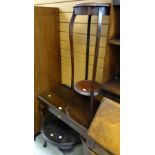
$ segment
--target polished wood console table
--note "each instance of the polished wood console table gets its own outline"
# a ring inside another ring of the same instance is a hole
[[[99,135],[105,127],[104,125],[106,125],[106,127],[110,127],[104,123],[104,116],[106,120],[107,119],[108,115],[108,113],[103,114],[103,119],[102,117],[102,113],[106,111],[108,107],[110,106],[110,112],[111,112],[113,106],[114,101],[107,99],[107,100],[103,98],[103,95],[100,95],[95,98],[95,102],[93,112],[93,116],[95,116],[91,124],[89,121],[89,106],[90,102],[90,97],[85,97],[80,95],[75,92],[72,92],[70,88],[67,86],[63,85],[59,85],[49,91],[44,93],[39,96],[38,95],[40,113],[41,112],[49,111],[50,112],[68,125],[81,135],[85,143],[85,154],[92,154],[92,152],[95,152],[100,155],[107,155],[114,154],[113,150],[106,148],[109,145],[105,145],[106,147],[105,146],[104,148],[104,143],[102,143],[102,138],[104,142],[104,138],[103,136],[107,135],[110,137],[114,135],[109,135],[110,134],[114,134],[110,131],[106,130],[106,131],[105,135],[104,135],[103,134]],[[112,122],[105,120],[107,121],[105,122],[110,124]],[[98,136],[95,135],[95,133],[101,137],[98,140]],[[114,105],[118,105],[119,107],[118,103],[114,103]],[[110,104],[111,105],[107,106],[106,106],[109,102]],[[100,121],[99,122],[98,117],[100,117]],[[106,137],[106,140],[108,140],[108,137]],[[109,120],[113,120],[111,119],[109,118]]]
[[[90,125],[89,118],[89,111],[90,97],[88,97],[82,96],[72,91],[68,86],[62,85],[58,85],[58,86],[52,89],[51,91],[47,92],[44,93],[39,96],[38,97],[40,105],[40,110],[42,106],[42,105],[46,106],[48,110],[60,119],[70,126],[76,131],[83,137],[86,138],[87,136],[87,130],[88,130]],[[93,114],[94,116],[96,112],[103,97],[102,95],[101,95],[96,98],[95,99],[95,105],[93,110]]]

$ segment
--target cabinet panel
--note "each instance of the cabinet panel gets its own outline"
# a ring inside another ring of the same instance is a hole
[[[37,96],[43,92],[49,90],[56,85],[61,82],[61,64],[60,49],[59,28],[59,9],[57,8],[37,7],[35,7],[34,10],[34,132],[37,133],[40,129],[40,121],[38,111],[38,105]]]

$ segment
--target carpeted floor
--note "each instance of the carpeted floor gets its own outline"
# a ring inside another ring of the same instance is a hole
[[[44,148],[43,145],[44,141],[42,136],[40,133],[39,137],[38,135],[34,143],[34,155],[63,155],[63,154],[57,147],[50,144],[47,144],[47,147]],[[66,155],[84,155],[84,149],[82,144],[78,144],[80,145],[75,146],[72,152],[71,152]]]

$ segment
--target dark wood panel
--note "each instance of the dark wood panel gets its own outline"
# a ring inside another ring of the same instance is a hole
[[[41,93],[49,90],[59,83],[61,83],[61,68],[60,53],[59,24],[59,12],[58,8],[38,7],[34,7],[34,111],[34,132],[37,133],[40,129],[40,121],[38,113],[38,105],[37,96]]]

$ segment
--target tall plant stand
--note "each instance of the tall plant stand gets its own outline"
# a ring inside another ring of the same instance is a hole
[[[71,60],[71,89],[82,95],[86,96],[90,96],[90,123],[92,119],[93,107],[94,96],[98,95],[101,89],[102,89],[102,85],[99,83],[95,81],[96,77],[97,66],[99,49],[100,43],[101,32],[102,24],[102,16],[111,14],[110,13],[110,4],[92,3],[82,3],[84,4],[79,4],[75,6],[74,7],[73,13],[71,19],[69,27],[70,48]],[[77,15],[88,15],[88,19],[87,36],[86,52],[85,71],[85,79],[74,84],[74,49],[73,32],[74,22]],[[89,59],[89,55],[90,37],[91,17],[94,15],[98,17],[97,29],[96,38],[95,50],[94,59],[93,70],[92,79],[90,80],[88,80],[88,73]]]

